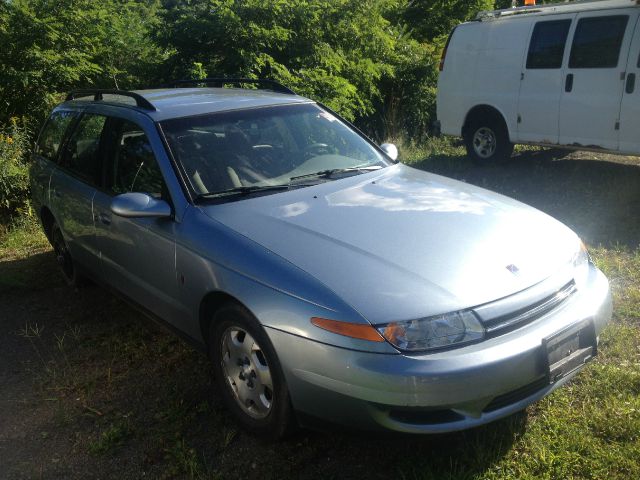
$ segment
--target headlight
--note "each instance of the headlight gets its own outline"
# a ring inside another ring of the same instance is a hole
[[[574,255],[572,261],[574,269],[574,279],[577,287],[579,288],[584,285],[587,280],[589,272],[589,268],[591,261],[590,257],[584,243],[580,240],[578,249]]]
[[[401,350],[413,352],[423,351],[465,344],[477,341],[483,338],[485,331],[477,317],[470,311],[460,311],[421,319],[395,322],[376,326],[377,329],[384,338],[397,348]]]

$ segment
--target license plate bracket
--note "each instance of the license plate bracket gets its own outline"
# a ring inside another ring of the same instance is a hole
[[[543,339],[542,343],[549,384],[553,384],[565,377],[592,359],[597,355],[597,342],[595,332],[594,324],[592,320],[588,320],[569,327],[549,337]]]

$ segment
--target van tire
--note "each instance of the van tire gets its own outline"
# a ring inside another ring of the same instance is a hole
[[[468,155],[474,163],[479,165],[498,164],[508,161],[513,151],[513,145],[509,140],[508,131],[502,119],[488,116],[484,116],[484,118],[477,118],[470,121],[463,134],[464,141]]]

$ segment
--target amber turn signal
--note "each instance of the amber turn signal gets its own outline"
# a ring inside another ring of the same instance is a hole
[[[314,317],[310,319],[312,324],[318,327],[336,334],[358,339],[376,342],[384,342],[384,340],[381,336],[372,326],[363,324],[357,324]]]

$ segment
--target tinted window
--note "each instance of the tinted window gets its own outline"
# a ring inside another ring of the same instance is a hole
[[[140,192],[147,193],[156,197],[161,197],[163,190],[163,179],[147,137],[143,130],[137,125],[127,121],[122,121],[116,128],[115,148],[109,170],[107,174],[110,189],[113,193],[118,194],[129,192]]]
[[[79,121],[74,131],[72,136],[67,144],[62,158],[61,165],[82,178],[92,183],[97,183],[99,177],[101,160],[100,151],[100,142],[104,126],[106,121],[106,117],[100,115],[84,114]]]
[[[569,68],[613,68],[617,66],[621,47],[628,21],[628,16],[609,16],[605,17],[584,18],[579,21],[575,33],[569,63]]]
[[[36,149],[36,153],[50,160],[55,161],[60,146],[64,138],[64,135],[71,122],[76,116],[76,112],[60,111],[52,114],[43,129],[38,140]]]
[[[572,21],[568,19],[567,20],[549,21],[537,23],[534,28],[528,54],[526,68],[531,69],[552,69],[561,67],[568,33]]]

